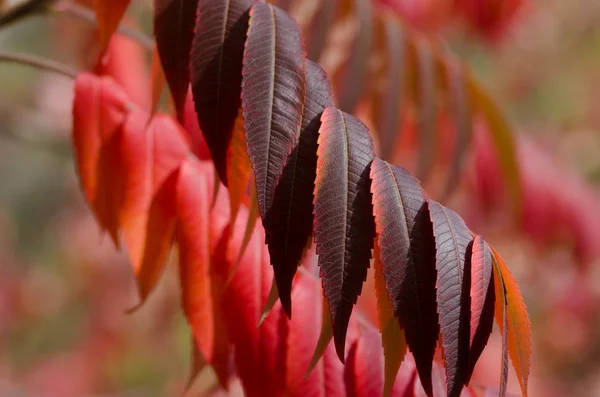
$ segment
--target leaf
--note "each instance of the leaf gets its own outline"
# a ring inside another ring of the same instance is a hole
[[[320,129],[314,206],[314,230],[324,291],[330,305],[336,350],[339,357],[343,362],[347,328],[353,307],[362,289],[362,284],[366,279],[375,232],[372,211],[369,172],[374,155],[372,142],[367,129],[359,120],[337,109],[329,107],[324,112],[321,119],[322,124]]]
[[[272,310],[279,299],[279,295],[275,278],[273,281],[262,314],[257,327],[260,327],[266,319]]]
[[[506,292],[502,278],[502,275],[496,257],[492,254],[492,259],[494,282],[496,300],[495,303],[495,315],[496,321],[500,329],[502,337],[502,359],[499,392],[499,397],[505,397],[507,393],[508,371],[508,355],[508,327],[506,301]]]
[[[113,34],[117,29],[131,0],[113,0],[109,1],[105,0],[93,0],[94,8],[96,12],[96,17],[98,24],[98,32],[100,45],[103,51],[107,48]]]
[[[509,354],[520,384],[522,393],[524,397],[528,395],[527,390],[528,378],[530,373],[532,349],[531,336],[531,326],[524,302],[521,293],[513,276],[506,264],[495,249],[490,247],[496,260],[498,269],[501,273],[502,280],[506,293],[506,325],[508,337],[508,346]]]
[[[124,238],[137,279],[140,297],[140,305],[144,302],[157,283],[164,268],[174,236],[176,224],[176,191],[179,167],[189,155],[189,146],[181,127],[172,119],[166,115],[156,114],[148,125],[148,114],[141,112],[137,112],[129,117],[124,129],[120,156],[123,160],[122,176],[124,180],[125,196],[121,210],[121,222]]]
[[[451,109],[456,127],[457,135],[454,153],[447,180],[443,192],[443,197],[449,197],[458,185],[460,176],[462,172],[465,154],[472,137],[472,122],[471,107],[468,96],[468,88],[465,81],[463,67],[457,60],[447,57],[446,62],[447,83],[449,88],[449,92]]]
[[[307,58],[315,62],[318,62],[326,45],[327,37],[331,27],[335,22],[336,10],[338,7],[339,0],[330,0],[326,1],[320,1],[318,5],[318,9],[314,14],[314,18],[311,22],[309,27],[305,32],[307,52]]]
[[[198,0],[197,17],[191,55],[191,67],[192,89],[199,125],[202,130],[221,181],[227,186],[226,163],[226,155],[235,121],[241,104],[242,61],[249,15],[248,13],[252,0]]]
[[[229,277],[229,280],[234,277],[235,273],[236,273],[242,258],[249,243],[255,228],[256,221],[258,217],[258,203],[255,184],[254,183],[254,177],[251,173],[250,188],[250,198],[251,200],[246,223],[243,240],[242,241],[235,265]],[[229,281],[226,283],[229,284]]]
[[[389,159],[394,148],[394,143],[399,139],[400,125],[399,109],[401,109],[402,95],[404,90],[406,49],[405,44],[405,33],[393,17],[386,15],[382,15],[380,25],[380,34],[383,38],[383,49],[384,77],[379,85],[375,89],[375,95],[372,102],[373,106],[374,123],[380,138],[381,158],[385,160]]]
[[[331,88],[325,72],[315,63],[308,61],[307,72],[306,101],[302,118],[301,135],[287,162],[275,191],[273,203],[268,213],[265,224],[266,238],[282,305],[287,315],[291,318],[291,292],[292,282],[305,248],[312,234],[313,218],[313,201],[314,183],[316,176],[318,131],[321,125],[320,117],[325,107],[333,105]]]
[[[301,272],[296,279],[292,293],[293,308],[295,315],[289,323],[289,332],[287,340],[286,365],[286,391],[289,397],[305,397],[309,396],[318,397],[346,397],[346,393],[343,375],[344,367],[336,356],[335,347],[330,342],[333,336],[328,309],[322,298],[323,293],[319,280]],[[316,347],[317,348],[310,364],[311,353]]]
[[[81,73],[75,83],[75,95],[73,109],[73,141],[77,170],[83,192],[102,229],[108,232],[116,246],[118,246],[119,211],[122,188],[118,179],[119,174],[111,173],[115,155],[114,150],[114,144],[106,149],[107,143],[120,134],[121,129],[131,105],[127,96],[109,77],[100,78],[87,73]]]
[[[179,121],[183,121],[185,115],[184,108],[190,82],[190,52],[194,35],[194,28],[196,20],[196,8],[199,0],[155,0],[154,5],[154,32],[158,51],[163,68],[176,108]]]
[[[472,258],[470,266],[471,276],[470,295],[471,303],[469,369],[467,375],[467,383],[470,379],[476,364],[487,343],[493,327],[494,309],[494,304],[495,300],[493,270],[491,252],[489,248],[481,236],[478,236],[474,239],[472,251]]]
[[[434,157],[436,146],[436,102],[437,99],[436,86],[435,63],[430,42],[424,39],[420,39],[414,43],[414,47],[416,55],[417,81],[418,92],[417,97],[418,114],[417,118],[420,141],[420,150],[417,167],[417,177],[423,181],[428,175],[434,162]]]
[[[403,168],[391,165],[377,157],[372,164],[371,171],[373,202],[375,221],[381,255],[382,272],[386,282],[387,291],[394,307],[394,311],[405,331],[407,343],[415,358],[416,366],[423,385],[428,395],[431,395],[431,369],[439,331],[436,304],[435,243],[425,195],[418,181]]]
[[[340,75],[336,80],[336,96],[338,99],[338,107],[342,110],[348,113],[353,113],[365,89],[368,76],[368,69],[371,52],[374,45],[374,11],[373,6],[369,0],[343,0],[344,2],[349,3],[354,15],[357,19],[357,30],[354,36],[348,60],[343,67]]]
[[[210,165],[201,165],[198,161],[189,159],[180,168],[176,194],[177,224],[177,230],[176,234],[179,245],[179,260],[180,280],[182,295],[182,305],[187,320],[191,327],[199,349],[203,356],[208,362],[212,361],[214,337],[214,318],[211,287],[210,268],[211,255],[209,242],[210,238],[209,216],[210,212],[210,199],[209,195],[212,190],[212,172],[206,169]]]
[[[151,89],[152,95],[150,112],[153,116],[157,111],[160,105],[161,98],[166,82],[166,78],[162,67],[157,48],[155,45],[152,53],[151,68]]]
[[[185,132],[189,139],[192,153],[197,156],[201,160],[211,160],[211,155],[202,131],[200,129],[197,118],[195,114],[194,103],[191,94],[186,97],[186,103],[185,110],[186,114],[183,125]],[[216,178],[219,174],[215,174]]]
[[[230,223],[234,225],[237,213],[246,196],[252,168],[247,152],[243,118],[241,110],[234,126],[231,143],[227,151],[227,178],[230,183],[229,186],[230,218]]]
[[[378,323],[381,334],[381,344],[383,348],[384,362],[384,373],[383,396],[386,397],[391,396],[397,375],[405,355],[407,347],[404,332],[400,327],[398,320],[394,316],[394,310],[387,291],[380,258],[380,251],[379,244],[376,242],[374,252],[375,287],[376,291],[378,314]]]
[[[189,377],[185,389],[184,394],[190,390],[199,374],[203,371],[207,364],[205,359],[199,349],[196,340],[192,334],[191,341],[191,367]]]
[[[430,215],[434,230],[436,248],[437,288],[437,297],[440,329],[446,369],[448,397],[459,396],[466,379],[469,356],[469,307],[470,273],[465,273],[465,264],[471,261],[471,246],[472,239],[469,230],[460,216],[453,211],[432,200],[429,200]]]
[[[265,221],[273,200],[275,189],[289,156],[296,144],[300,133],[305,98],[306,78],[306,67],[300,27],[283,11],[266,3],[256,3],[250,12],[250,22],[243,63],[242,104],[248,153],[255,173],[259,207],[261,218]]]

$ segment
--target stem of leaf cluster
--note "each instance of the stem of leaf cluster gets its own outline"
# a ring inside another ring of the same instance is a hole
[[[71,79],[75,79],[78,75],[78,71],[68,66],[55,61],[35,56],[24,54],[4,52],[0,51],[0,62],[4,62],[25,65],[41,70],[53,72],[62,75]]]

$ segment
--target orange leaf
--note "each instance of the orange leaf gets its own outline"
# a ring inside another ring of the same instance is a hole
[[[114,173],[114,144],[119,138],[121,127],[131,106],[128,98],[118,85],[110,78],[101,78],[87,73],[83,73],[78,76],[75,85],[75,94],[73,112],[73,142],[77,168],[83,192],[102,229],[106,230],[118,247],[119,207],[118,202],[121,195],[121,189],[117,185],[119,173]],[[107,147],[109,141],[114,143]]]
[[[229,192],[231,213],[231,224],[235,224],[235,220],[239,208],[247,194],[250,175],[252,168],[247,152],[243,116],[241,111],[240,111],[234,125],[231,142],[227,150],[227,178],[229,182]]]
[[[490,247],[494,255],[496,262],[501,273],[502,279],[506,292],[506,315],[508,335],[508,344],[509,354],[514,368],[520,383],[523,396],[527,397],[527,383],[530,372],[532,348],[531,337],[531,327],[525,304],[517,284],[512,274],[504,261],[495,249]]]
[[[131,0],[94,0],[94,6],[96,13],[96,18],[98,22],[98,31],[100,44],[103,50],[107,48],[113,34],[117,29]]]

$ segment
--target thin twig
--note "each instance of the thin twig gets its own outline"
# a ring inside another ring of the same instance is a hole
[[[93,10],[87,7],[71,2],[61,2],[52,7],[55,12],[78,19],[82,20],[96,26],[98,23]],[[147,50],[152,51],[154,46],[154,40],[150,37],[135,29],[122,23],[121,23],[116,32],[127,37],[138,43]]]
[[[16,6],[11,7],[0,15],[0,28],[2,28],[16,22],[33,15],[43,13],[47,11],[49,6],[56,0],[29,0],[16,5]]]
[[[30,66],[37,69],[48,71],[59,74],[74,80],[78,74],[76,70],[68,66],[55,61],[31,55],[25,54],[4,52],[0,51],[0,62],[12,63]]]

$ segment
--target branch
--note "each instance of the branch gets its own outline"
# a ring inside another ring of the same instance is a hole
[[[0,51],[0,62],[13,63],[29,66],[37,69],[56,73],[74,80],[78,76],[78,71],[68,66],[55,61],[36,56],[23,54],[4,52]]]

